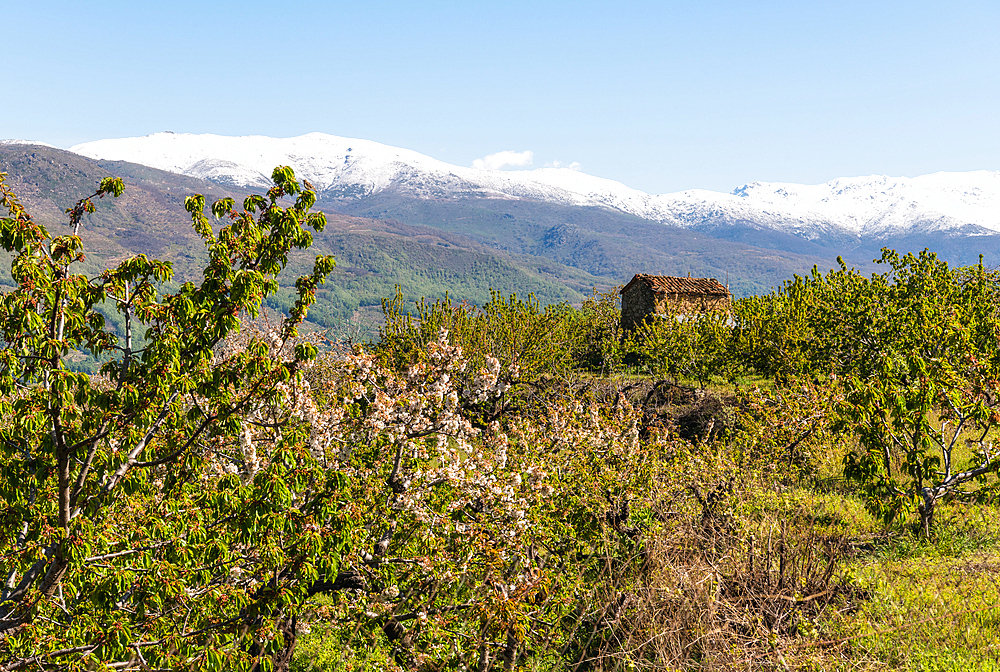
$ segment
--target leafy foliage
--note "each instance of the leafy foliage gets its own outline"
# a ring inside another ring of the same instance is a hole
[[[600,373],[607,375],[620,370],[624,363],[625,351],[623,347],[620,321],[621,301],[617,288],[607,292],[601,292],[595,288],[591,296],[584,301],[579,311],[571,311],[570,316],[569,332],[566,345],[569,350],[576,369]]]
[[[775,295],[740,302],[737,336],[760,373],[787,380],[806,374],[831,377],[843,386],[845,397],[840,409],[839,428],[857,433],[861,446],[844,458],[845,474],[862,486],[870,510],[889,522],[906,510],[918,511],[924,533],[929,533],[937,501],[949,495],[981,500],[993,496],[997,481],[986,477],[1000,469],[1000,460],[993,448],[993,432],[1000,417],[997,412],[1000,363],[997,352],[1000,325],[998,277],[981,265],[955,270],[929,252],[904,256],[886,249],[880,261],[890,269],[867,277],[844,266],[824,276],[815,271],[808,278],[796,278]]]
[[[34,222],[5,184],[0,186],[9,217],[0,220],[0,245],[15,255],[11,270],[18,287],[0,297],[0,327],[5,348],[0,353],[0,462],[4,503],[0,549],[5,573],[0,605],[0,657],[4,669],[81,667],[117,661],[119,667],[246,669],[281,659],[289,643],[288,624],[318,578],[335,574],[346,538],[337,501],[345,482],[339,473],[325,470],[308,449],[308,430],[296,422],[285,398],[316,349],[304,342],[287,351],[319,285],[333,266],[333,258],[317,258],[312,274],[297,280],[298,300],[271,344],[257,335],[236,351],[225,350],[226,340],[239,332],[242,315],[256,316],[294,248],[308,247],[312,236],[302,225],[322,229],[323,214],[309,212],[315,194],[301,189],[289,168],[278,168],[268,195],[248,197],[239,212],[230,198],[214,203],[212,213],[228,222],[217,232],[203,213],[204,197],[194,196],[186,201],[196,230],[205,242],[209,259],[202,284],[185,283],[176,293],[160,296],[157,286],[171,277],[171,265],[135,256],[93,278],[71,273],[71,265],[83,258],[78,225],[97,197],[122,194],[121,180],[104,180],[96,193],[68,211],[73,233],[54,237]],[[98,377],[69,370],[66,359],[79,348],[113,355]],[[98,305],[110,300],[124,318],[124,338],[108,331]],[[145,347],[136,349],[132,333],[144,329]],[[296,198],[288,208],[277,205],[281,198]]]
[[[728,311],[710,311],[684,315],[666,314],[644,322],[636,331],[634,337],[637,350],[643,361],[655,377],[667,377],[674,380],[693,379],[702,387],[713,377],[731,379],[735,368],[731,347],[731,317]]]
[[[958,273],[930,254],[899,256],[887,251],[882,260],[891,265],[892,273],[874,277],[868,293],[870,308],[863,321],[842,320],[853,328],[859,345],[847,371],[842,421],[856,426],[863,450],[845,457],[845,474],[861,483],[869,497],[870,507],[889,521],[905,508],[917,508],[924,533],[929,533],[938,499],[956,495],[981,500],[996,491],[996,481],[985,478],[1000,469],[1000,456],[994,451],[992,433],[1000,420],[998,412],[1000,321],[997,306],[1000,290],[995,279],[981,265]]]
[[[398,369],[417,362],[426,357],[428,344],[438,339],[442,330],[447,333],[449,342],[462,349],[470,361],[458,386],[470,396],[476,397],[476,385],[468,376],[486,367],[500,380],[497,399],[481,399],[478,408],[480,425],[497,419],[519,398],[512,393],[519,387],[538,385],[541,378],[565,375],[572,366],[571,353],[565,345],[572,336],[571,309],[564,305],[552,305],[542,308],[534,295],[522,300],[513,294],[507,297],[492,291],[491,300],[479,308],[466,303],[455,305],[448,299],[431,303],[422,300],[416,307],[416,314],[408,312],[401,293],[397,292],[395,299],[383,301],[385,322],[376,351],[382,363]]]
[[[442,330],[415,361],[398,372],[363,352],[322,364],[310,373],[313,388],[326,390],[316,412],[333,434],[331,459],[348,475],[353,528],[351,561],[366,585],[360,594],[340,593],[333,608],[339,619],[380,627],[392,643],[395,658],[404,668],[429,659],[453,667],[474,667],[481,660],[515,662],[532,641],[568,636],[550,625],[568,617],[581,583],[598,577],[605,552],[624,558],[635,544],[635,517],[649,516],[640,493],[650,493],[650,454],[638,450],[636,416],[628,403],[604,410],[576,403],[551,404],[537,421],[492,422],[479,429],[481,403],[508,390],[501,365],[489,363],[476,370]],[[623,507],[611,528],[607,526],[608,492]],[[505,300],[495,310],[508,310],[519,305]]]

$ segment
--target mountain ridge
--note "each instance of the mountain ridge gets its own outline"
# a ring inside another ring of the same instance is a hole
[[[749,182],[727,194],[702,190],[689,190],[670,194],[650,195],[617,182],[566,168],[501,171],[451,165],[416,152],[369,141],[315,133],[282,139],[259,136],[233,136],[157,133],[148,136],[95,141],[74,146],[71,150],[92,158],[127,160],[227,185],[243,187],[265,185],[273,165],[289,165],[316,186],[322,199],[364,199],[386,192],[423,199],[474,198],[508,200],[526,199],[560,205],[605,207],[657,223],[699,230],[746,223],[822,243],[829,236],[837,246],[845,236],[864,241],[888,240],[900,236],[940,234],[966,236],[990,236],[1000,233],[1000,171],[940,172],[913,178],[880,176],[840,178],[819,185]]]

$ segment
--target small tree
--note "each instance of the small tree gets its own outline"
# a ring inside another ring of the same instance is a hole
[[[68,211],[72,233],[53,237],[32,219],[0,177],[0,196],[10,216],[0,219],[0,246],[13,254],[12,273],[17,288],[0,296],[0,458],[2,505],[0,516],[0,669],[90,669],[103,663],[116,669],[183,668],[216,669],[284,668],[293,646],[297,608],[312,591],[334,587],[344,538],[337,500],[344,478],[324,468],[310,451],[309,427],[297,420],[289,390],[317,350],[307,342],[291,347],[316,291],[334,265],[332,257],[318,257],[312,274],[296,280],[298,299],[278,331],[250,337],[238,352],[222,352],[225,340],[238,332],[244,316],[257,316],[293,249],[309,247],[312,239],[305,226],[322,230],[324,214],[310,212],[316,194],[301,189],[290,168],[277,168],[268,194],[247,197],[240,212],[230,198],[214,203],[212,213],[227,223],[217,233],[203,212],[206,199],[195,195],[185,202],[211,259],[199,285],[188,281],[174,294],[160,295],[158,284],[171,278],[171,264],[137,255],[93,278],[73,273],[70,265],[84,257],[79,225],[97,197],[122,194],[123,181],[108,177],[94,195]],[[67,363],[76,349],[111,357],[98,377],[73,371]],[[111,304],[124,318],[124,333],[111,332],[97,308]]]
[[[666,376],[675,380],[688,379],[696,380],[702,389],[714,375],[731,380],[734,369],[730,348],[732,337],[731,317],[727,311],[708,311],[710,312],[681,315],[670,313],[647,320],[637,329],[636,337],[639,352],[645,363],[656,376]]]
[[[378,356],[359,350],[343,357],[324,358],[306,374],[316,401],[313,425],[329,438],[330,460],[351,477],[347,489],[352,518],[350,552],[343,557],[368,581],[367,589],[344,594],[325,612],[342,631],[384,632],[397,662],[405,669],[515,669],[522,656],[534,655],[550,664],[558,656],[588,645],[594,631],[579,626],[580,614],[603,609],[594,601],[611,569],[628,573],[643,565],[636,514],[651,526],[650,500],[658,496],[654,478],[659,455],[639,445],[638,415],[623,397],[612,405],[555,393],[529,417],[506,416],[479,429],[480,409],[503,396],[509,383],[489,337],[471,343],[482,352],[467,352],[442,328],[437,338],[411,352],[414,362],[402,367],[385,367]],[[507,332],[524,323],[520,311],[491,319],[487,310],[479,325],[484,331],[499,319],[509,319]]]
[[[746,297],[734,302],[733,309],[734,328],[730,348],[730,356],[738,360],[743,367],[754,370],[761,375],[785,382],[822,368],[821,364],[814,361],[810,348],[814,345],[809,320],[815,315],[817,283],[823,283],[823,277],[815,266],[812,275],[805,278],[798,276],[770,294]]]
[[[966,269],[953,270],[929,252],[903,256],[886,249],[881,260],[892,268],[866,282],[844,270],[832,272],[824,282],[828,287],[814,326],[824,357],[844,378],[845,394],[840,426],[857,431],[861,449],[845,456],[845,474],[863,487],[869,509],[889,522],[908,507],[916,508],[924,534],[930,534],[937,502],[949,495],[981,500],[995,492],[997,481],[987,477],[1000,468],[1000,458],[993,446],[994,430],[1000,421],[1000,359],[997,355],[1000,320],[997,310],[999,294],[996,279],[980,265]]]
[[[587,297],[578,311],[574,311],[570,326],[569,345],[575,368],[601,373],[606,375],[619,372],[623,369],[624,350],[620,320],[621,310],[620,285],[605,292],[594,288],[591,296]]]
[[[506,297],[491,289],[491,300],[479,308],[464,302],[454,306],[448,297],[432,302],[422,300],[416,306],[415,314],[409,311],[400,292],[392,299],[383,299],[384,326],[380,330],[380,339],[375,349],[381,362],[399,370],[427,356],[427,346],[440,338],[441,330],[445,331],[449,342],[462,348],[469,362],[459,387],[468,392],[474,375],[484,366],[494,367],[501,382],[498,394],[469,402],[476,394],[464,395],[465,412],[478,416],[474,423],[481,428],[502,417],[521,401],[515,392],[520,388],[540,386],[543,379],[568,373],[572,363],[567,341],[570,337],[572,309],[564,304],[542,307],[533,295],[521,300],[515,293]]]
[[[845,475],[860,484],[869,510],[888,523],[907,509],[916,510],[925,535],[930,533],[937,503],[947,496],[984,500],[995,492],[997,481],[989,476],[1000,468],[1000,460],[993,448],[994,430],[1000,420],[1000,355],[999,278],[981,265],[954,270],[929,251],[902,256],[887,248],[879,261],[890,269],[867,277],[845,265],[824,275],[814,268],[809,276],[796,278],[771,295],[742,300],[737,307],[736,350],[761,373],[786,381],[804,375],[829,377],[845,390],[837,426],[858,436],[861,448],[844,457]]]

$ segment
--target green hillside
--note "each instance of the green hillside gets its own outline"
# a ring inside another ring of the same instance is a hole
[[[357,316],[376,317],[382,298],[395,295],[397,285],[408,300],[450,298],[479,304],[488,300],[491,287],[503,293],[535,294],[542,303],[581,302],[594,286],[609,287],[615,280],[543,258],[497,250],[465,236],[421,226],[405,225],[393,220],[371,220],[328,212],[328,227],[316,235],[311,251],[294,259],[288,277],[306,272],[316,254],[335,254],[339,265],[319,294],[320,298],[309,319],[324,328],[339,328]],[[114,201],[97,201],[97,211],[85,219],[82,235],[88,257],[80,269],[94,273],[115,260],[139,253],[170,261],[175,268],[175,281],[197,279],[206,259],[202,243],[193,230],[183,204],[186,195],[204,193],[209,201],[230,195],[240,202],[246,194],[211,183],[125,162],[94,161],[66,151],[42,146],[0,145],[0,170],[39,222],[56,232],[67,221],[64,211],[78,199],[93,192],[100,179],[110,175],[122,177],[128,186],[124,195]],[[291,300],[291,287],[285,287],[272,301],[273,308],[285,309]],[[0,267],[0,284],[10,285],[9,263]]]
[[[474,199],[419,200],[387,192],[363,199],[323,200],[323,207],[365,217],[388,218],[462,234],[497,249],[533,255],[624,283],[637,272],[680,276],[713,277],[725,282],[728,277],[732,292],[739,297],[767,292],[795,274],[808,273],[814,265],[831,269],[839,252],[788,235],[783,243],[788,251],[778,248],[772,233],[737,241],[725,240],[691,230],[667,226],[604,208],[563,206],[522,200]],[[867,251],[848,261],[863,266],[872,259]]]

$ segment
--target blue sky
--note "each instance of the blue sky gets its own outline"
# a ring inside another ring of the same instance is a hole
[[[578,162],[582,170],[655,194],[697,188],[727,191],[752,180],[820,183],[837,177],[876,174],[912,176],[939,171],[1000,170],[1000,3],[993,1],[909,2],[739,2],[700,0],[685,2],[521,2],[218,2],[33,1],[6,3],[1,16],[5,38],[0,137],[40,140],[62,147],[102,138],[135,136],[161,131],[287,137],[316,131],[396,145],[462,166],[501,151],[533,153],[531,167]]]

